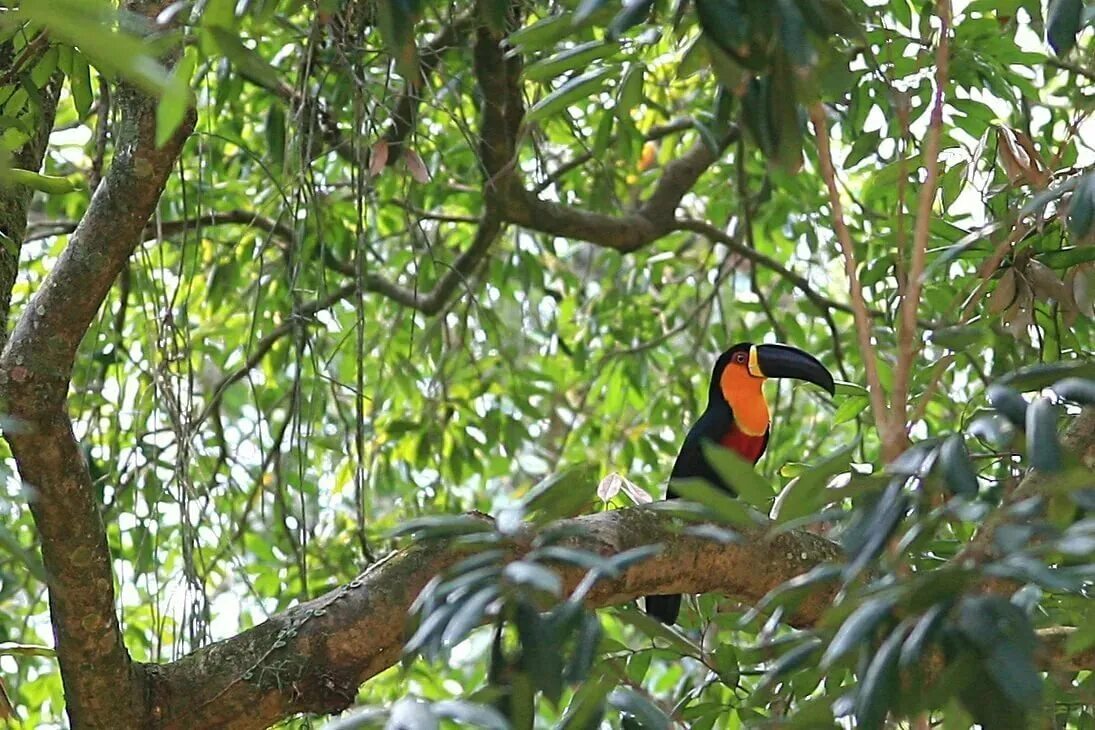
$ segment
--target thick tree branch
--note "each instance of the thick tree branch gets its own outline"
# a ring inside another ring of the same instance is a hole
[[[461,549],[447,541],[420,543],[377,563],[349,585],[277,616],[243,634],[199,650],[177,662],[157,669],[152,688],[153,710],[166,728],[261,728],[297,712],[331,713],[350,706],[361,683],[399,661],[409,606],[428,580],[465,557]],[[754,603],[778,584],[838,555],[840,549],[828,540],[805,532],[788,533],[768,539],[757,534],[740,544],[727,545],[677,533],[669,516],[643,507],[606,512],[568,520],[565,525],[575,530],[574,547],[609,555],[648,544],[663,543],[663,552],[614,578],[601,580],[588,597],[589,606],[619,605],[651,592],[718,592]],[[804,600],[790,620],[800,625],[815,622],[830,604],[834,587],[820,590]],[[568,564],[557,568],[568,590],[573,590],[586,571]],[[518,539],[511,549],[515,558],[528,551],[530,539]]]
[[[585,241],[624,253],[634,252],[672,231],[676,224],[675,212],[683,196],[690,191],[701,175],[720,157],[723,150],[737,138],[738,132],[736,127],[721,138],[719,151],[715,151],[702,140],[697,141],[684,155],[668,164],[650,197],[635,211],[618,216],[593,212],[540,199],[534,192],[526,190],[513,180],[501,193],[498,199],[502,215],[508,221],[546,234]]]
[[[66,394],[78,346],[119,272],[136,246],[193,123],[193,115],[160,149],[155,146],[156,101],[130,88],[119,94],[120,126],[114,163],[94,194],[85,215],[49,275],[27,305],[0,358],[0,395],[11,424],[4,429],[21,477],[32,490],[30,505],[41,538],[43,561],[48,574],[49,602],[70,722],[75,727],[134,727],[146,721],[142,676],[124,647],[116,613],[110,554],[95,492],[67,413]],[[160,7],[135,8],[155,14]]]

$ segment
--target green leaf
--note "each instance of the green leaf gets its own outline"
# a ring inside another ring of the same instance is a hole
[[[629,687],[617,687],[608,695],[608,703],[624,714],[632,716],[639,724],[643,728],[647,730],[669,730],[671,721],[664,711],[644,695],[637,692]]]
[[[409,697],[398,700],[392,707],[386,730],[406,730],[412,728],[416,730],[436,730],[440,727],[438,718],[431,709],[430,705],[424,702]]]
[[[391,0],[376,4],[377,24],[388,51],[394,62],[396,70],[409,84],[417,84],[420,73],[415,34],[415,24],[417,20],[417,3],[413,0]]]
[[[702,440],[701,445],[703,456],[722,480],[733,488],[739,497],[752,506],[766,511],[770,502],[775,497],[775,492],[769,483],[755,471],[753,464],[743,458],[733,451],[710,440]]]
[[[604,713],[604,702],[607,695],[614,688],[614,683],[602,676],[597,676],[589,679],[575,692],[566,712],[559,725],[559,730],[597,730],[601,727],[601,723]]]
[[[865,600],[847,617],[833,638],[819,662],[822,669],[827,669],[844,656],[853,650],[862,642],[869,639],[871,634],[880,623],[889,616],[895,604],[895,599],[888,597],[877,597]]]
[[[868,396],[856,395],[844,399],[833,415],[832,418],[832,425],[838,425],[853,420],[869,406],[870,401]]]
[[[478,728],[483,728],[487,730],[510,730],[510,724],[498,711],[491,707],[463,700],[449,700],[434,702],[432,708],[437,716],[444,719],[449,719]]]
[[[562,592],[562,581],[555,572],[543,566],[523,560],[509,563],[503,571],[503,578],[511,584],[530,587],[558,597]]]
[[[616,115],[623,119],[630,120],[630,112],[643,101],[644,67],[640,64],[631,64],[624,76],[617,96]]]
[[[145,92],[158,95],[168,84],[169,74],[158,59],[159,53],[150,41],[120,29],[131,26],[129,22],[119,22],[119,14],[105,4],[87,2],[83,0],[50,0],[46,2],[23,3],[17,10],[9,11],[7,20],[14,24],[23,18],[48,28],[52,38],[79,48],[80,52],[98,68],[123,77]]]
[[[4,525],[0,524],[0,551],[5,552],[26,568],[31,575],[44,585],[46,584],[47,576],[44,566],[36,553],[24,547],[14,533]]]
[[[286,131],[284,110],[279,102],[273,101],[270,105],[266,117],[264,128],[265,137],[268,151],[276,167],[280,168],[284,166],[286,146]],[[393,432],[393,425],[389,425],[388,432],[390,436]]]
[[[679,497],[696,503],[705,508],[706,516],[722,523],[740,527],[754,526],[760,523],[755,512],[751,512],[744,502],[720,488],[714,486],[701,479],[681,479],[672,481],[672,488]]]
[[[548,47],[570,34],[573,30],[573,24],[578,18],[568,13],[562,13],[555,15],[550,15],[532,24],[511,33],[506,40],[506,44],[517,52],[528,53],[538,51]],[[608,0],[600,0],[602,5]]]
[[[537,525],[582,513],[589,504],[594,501],[599,480],[599,468],[596,464],[585,462],[565,468],[538,483],[523,497],[521,505],[529,520]]]
[[[632,27],[644,21],[649,14],[655,0],[625,0],[623,7],[613,19],[606,30],[606,36],[611,40],[615,40]]]
[[[1057,432],[1057,407],[1047,398],[1043,397],[1035,400],[1030,406],[1026,414],[1027,456],[1032,466],[1042,472],[1051,473],[1060,471],[1063,466],[1063,456]]]
[[[36,191],[51,195],[61,195],[80,190],[82,186],[76,175],[66,177],[51,175],[46,175],[31,171],[17,168],[0,169],[0,185],[22,185]]]
[[[90,112],[93,99],[90,74],[90,68],[86,58],[76,49],[72,50],[72,70],[69,76],[69,87],[77,113],[80,119],[85,119]]]
[[[769,691],[776,681],[790,672],[804,665],[819,652],[822,642],[815,637],[810,637],[794,648],[786,652],[774,661],[754,690],[754,695],[761,695]]]
[[[938,631],[951,606],[951,602],[942,602],[934,605],[930,608],[919,618],[902,645],[900,660],[900,665],[903,669],[919,665],[925,649]]]
[[[668,646],[684,655],[699,659],[703,656],[704,652],[700,647],[675,629],[664,624],[643,612],[633,608],[618,610],[613,614],[615,618],[633,627],[651,639],[660,639],[666,642]]]
[[[601,59],[614,55],[620,50],[618,45],[597,40],[584,43],[573,47],[542,60],[535,62],[524,69],[523,74],[528,81],[543,82],[550,80],[563,73],[576,70],[586,70],[592,62]]]
[[[525,117],[525,121],[530,123],[551,117],[578,101],[584,99],[601,90],[607,77],[613,73],[613,69],[600,69],[582,75],[570,80],[540,100],[529,109]]]
[[[181,126],[191,105],[190,85],[197,63],[197,48],[190,46],[185,52],[172,71],[171,78],[158,103],[156,117],[156,131],[155,138],[157,147],[162,147]]]
[[[833,499],[832,495],[827,493],[826,485],[832,477],[848,468],[857,443],[854,442],[828,455],[787,485],[777,501],[778,511],[775,516],[777,523],[782,524],[805,516],[812,513]]]
[[[485,612],[490,603],[498,597],[499,593],[497,586],[490,585],[462,600],[443,631],[440,640],[441,646],[447,648],[454,646],[467,637],[471,630],[480,625],[484,620],[486,616]]]
[[[203,32],[212,39],[215,45],[243,76],[271,91],[277,92],[283,87],[280,73],[254,50],[246,46],[236,32],[217,26],[203,27]]]

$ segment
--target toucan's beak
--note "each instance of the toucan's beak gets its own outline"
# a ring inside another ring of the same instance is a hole
[[[793,347],[776,344],[753,345],[749,354],[749,372],[756,377],[775,378],[793,378],[810,382],[821,387],[831,394],[835,394],[834,380],[830,372],[812,355]]]

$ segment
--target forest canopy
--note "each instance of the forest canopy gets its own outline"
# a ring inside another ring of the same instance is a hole
[[[122,0],[24,0],[4,3],[0,17],[0,449],[0,727],[21,728],[850,728],[1095,728],[1095,5],[1089,0],[466,0]],[[715,358],[736,343],[782,343],[810,354],[835,377],[834,394],[796,380],[769,380],[770,434],[757,465],[709,444],[704,456],[735,493],[693,479],[665,502],[667,478],[689,429],[708,405]],[[643,595],[689,595],[674,626],[642,613]]]

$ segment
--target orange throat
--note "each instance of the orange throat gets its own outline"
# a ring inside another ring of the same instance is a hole
[[[768,430],[770,423],[770,414],[762,389],[765,379],[751,375],[745,367],[731,364],[724,370],[720,382],[722,393],[732,410],[736,427],[747,436],[761,436]]]

